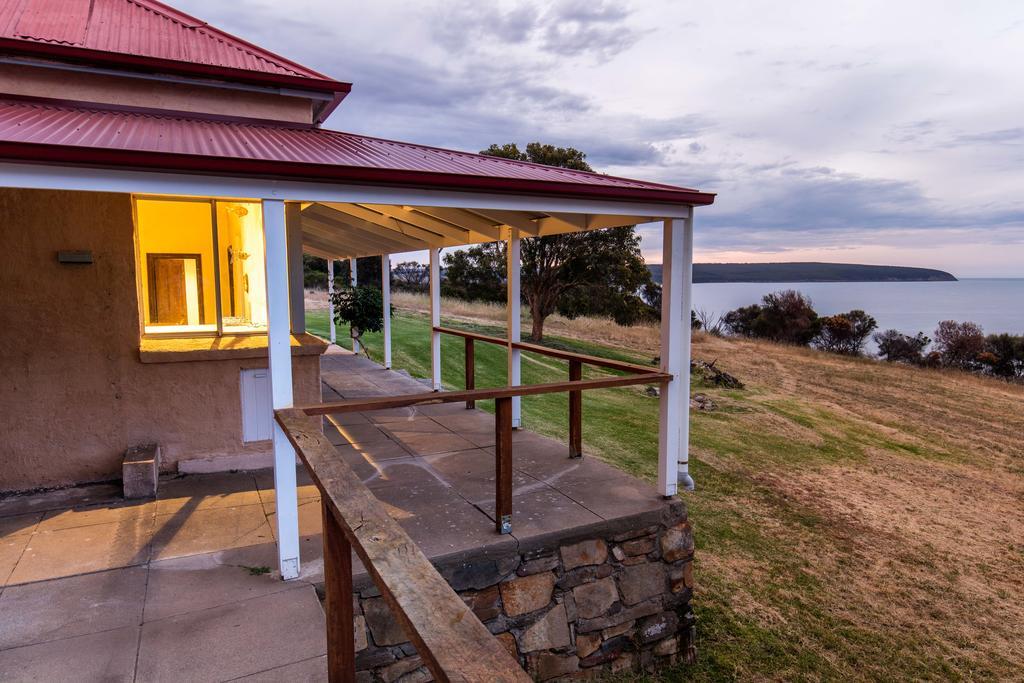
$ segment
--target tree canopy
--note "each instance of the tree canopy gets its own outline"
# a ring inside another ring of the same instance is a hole
[[[556,311],[568,317],[583,315],[610,316],[621,324],[633,324],[641,320],[657,317],[658,311],[647,302],[661,294],[640,254],[640,239],[632,225],[606,230],[524,238],[521,243],[521,296],[529,308],[532,320],[531,340],[542,340],[545,319]],[[504,301],[507,276],[505,243],[489,243],[444,255],[445,279],[442,290],[445,294],[462,298],[497,302]],[[482,154],[584,171],[592,171],[583,152],[570,147],[564,148],[532,141],[523,152],[515,143],[489,146]]]

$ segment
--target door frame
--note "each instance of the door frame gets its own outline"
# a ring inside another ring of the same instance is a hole
[[[156,275],[155,262],[159,259],[178,259],[185,260],[190,259],[196,261],[197,275],[197,295],[198,299],[200,324],[204,324],[205,312],[203,286],[202,253],[146,253],[146,260],[149,306],[149,319],[158,320],[158,314],[156,284]],[[168,325],[172,323],[148,322],[145,324],[155,326]]]

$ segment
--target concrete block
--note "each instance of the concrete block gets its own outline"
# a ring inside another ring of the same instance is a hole
[[[147,444],[131,447],[125,453],[122,468],[124,497],[129,499],[140,498],[152,498],[156,496],[159,472],[160,448],[157,444]]]

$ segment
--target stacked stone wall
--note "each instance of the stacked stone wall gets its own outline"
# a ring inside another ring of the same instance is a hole
[[[667,504],[659,522],[652,524],[649,515],[635,528],[571,530],[571,536],[556,536],[498,557],[481,556],[437,563],[438,569],[477,616],[537,681],[591,679],[613,672],[648,671],[694,658],[694,618],[691,610],[693,538],[683,505],[677,501]],[[366,583],[354,594],[358,680],[407,683],[432,680],[430,674],[396,622],[375,587]]]

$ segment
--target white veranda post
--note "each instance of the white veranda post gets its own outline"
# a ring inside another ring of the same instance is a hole
[[[432,328],[440,327],[440,285],[439,248],[430,248],[429,253],[429,280],[431,327],[431,354],[432,386],[434,391],[441,391],[441,334]]]
[[[336,343],[336,328],[334,316],[335,311],[333,302],[334,286],[334,273],[335,259],[328,259],[327,264],[328,303],[329,325],[329,336],[331,344]]]
[[[690,312],[692,305],[692,208],[689,217],[680,219],[669,219],[664,222],[663,253],[663,277],[661,327],[661,370],[672,375],[674,379],[663,386],[660,398],[658,488],[662,495],[670,496],[675,494],[680,483],[685,490],[693,490],[694,482],[688,471],[689,404],[691,335]]]
[[[384,360],[384,367],[390,369],[392,365],[391,330],[391,302],[390,279],[390,257],[387,253],[381,256],[381,264],[382,280],[381,284],[382,292]]]
[[[357,285],[357,259],[353,258],[349,258],[350,272],[350,286],[354,289]],[[354,353],[358,353],[360,350],[359,342],[352,338],[352,349]]]
[[[269,374],[271,380],[272,408],[276,410],[293,406],[292,361],[290,343],[290,324],[286,225],[284,201],[279,200],[263,200],[262,208],[266,263]],[[295,453],[281,427],[275,421],[273,431],[275,499],[279,566],[282,578],[287,580],[299,577],[299,540]]]
[[[521,341],[520,291],[521,251],[520,231],[516,228],[510,228],[507,250],[507,320],[508,346],[507,360],[508,364],[507,378],[510,386],[517,386],[521,384],[521,351],[512,347],[512,343]],[[521,428],[521,397],[515,395],[512,399],[512,426],[516,429]]]

